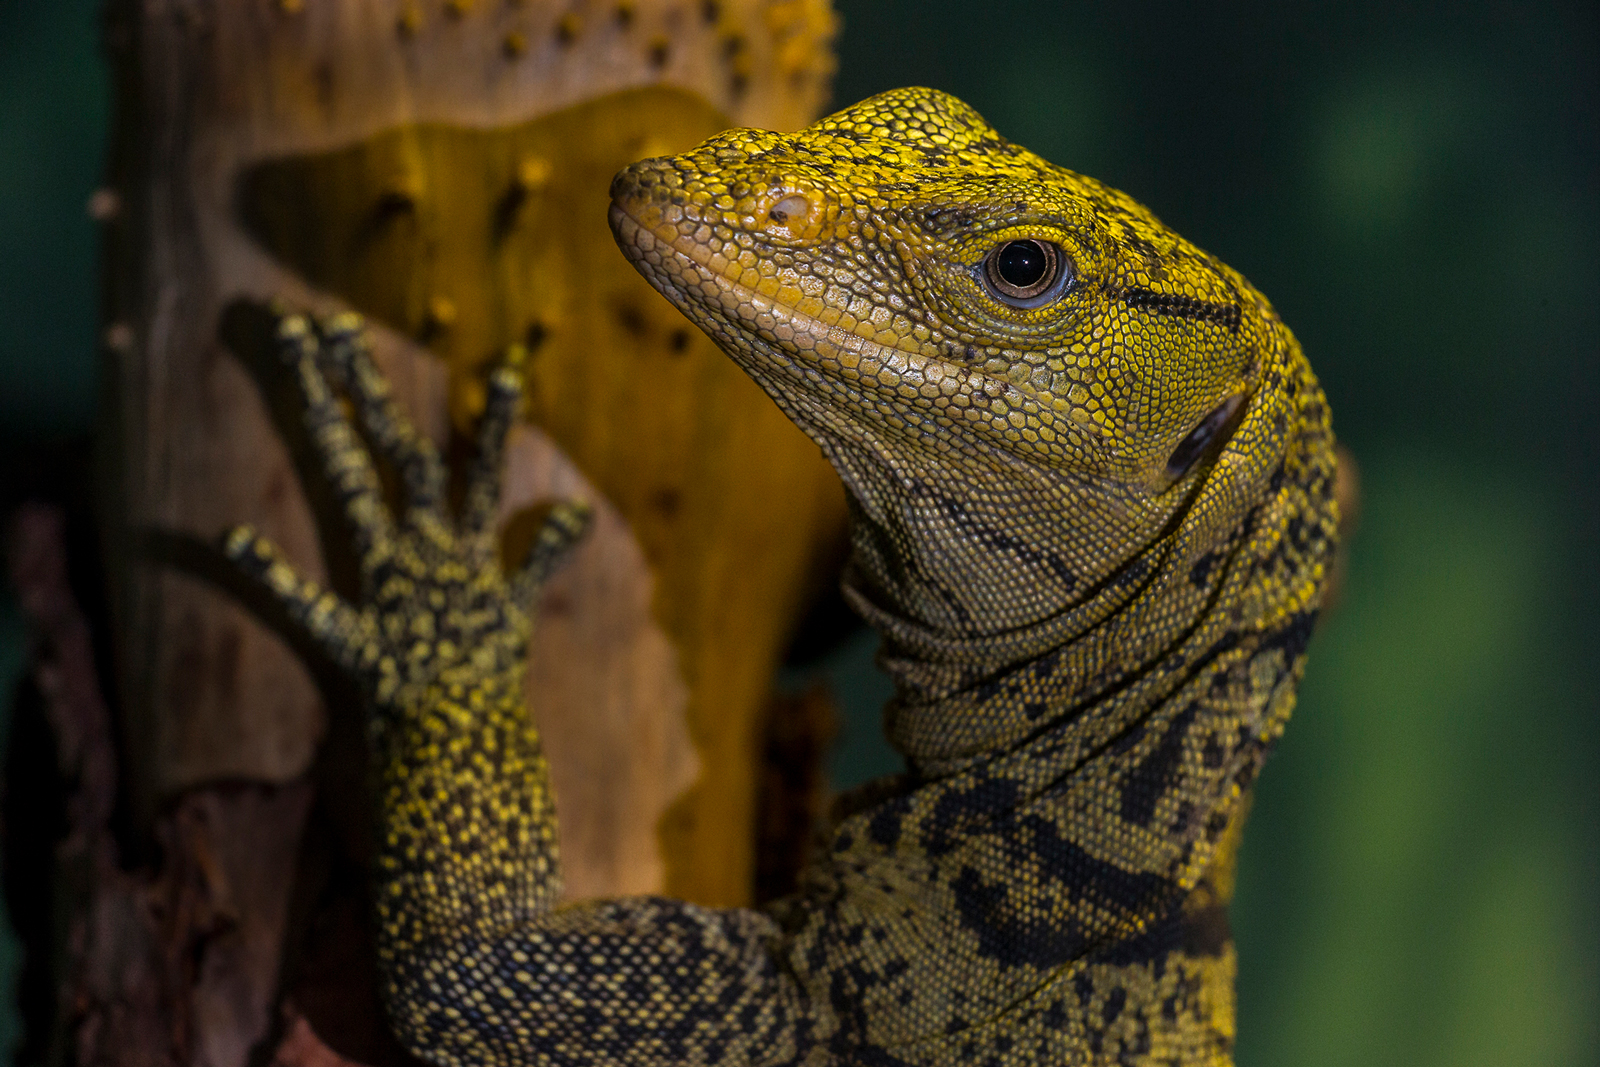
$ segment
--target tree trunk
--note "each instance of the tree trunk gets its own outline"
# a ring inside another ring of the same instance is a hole
[[[156,846],[142,875],[105,868],[76,888],[81,930],[65,1014],[79,1061],[112,1064],[318,1062],[326,1043],[363,1062],[401,1062],[375,1015],[361,891],[365,802],[359,709],[231,596],[215,545],[220,530],[247,520],[274,539],[300,569],[349,594],[354,571],[319,474],[306,463],[294,408],[263,352],[261,324],[269,302],[324,313],[353,307],[372,321],[379,360],[414,419],[455,459],[463,458],[488,366],[512,343],[530,349],[526,420],[510,442],[504,512],[509,553],[549,499],[580,494],[597,505],[597,525],[545,598],[532,648],[529,697],[552,760],[569,894],[663,892],[711,904],[743,904],[751,895],[760,710],[785,641],[840,545],[843,496],[819,454],[713,346],[635,276],[613,247],[605,219],[607,181],[627,161],[681,150],[729,124],[797,128],[826,99],[833,21],[825,0],[568,3],[538,0],[112,0],[107,29],[119,92],[109,187],[97,199],[108,226],[106,398],[101,426],[102,534],[110,577],[122,785],[136,837]]]

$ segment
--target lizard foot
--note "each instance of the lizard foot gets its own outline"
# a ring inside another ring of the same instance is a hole
[[[504,443],[521,395],[520,352],[514,352],[492,374],[460,517],[451,517],[445,504],[445,469],[435,445],[418,431],[400,408],[372,358],[370,338],[359,315],[342,312],[314,327],[306,316],[289,313],[276,322],[276,351],[301,390],[306,427],[350,528],[360,566],[360,597],[355,605],[298,573],[269,540],[247,525],[227,532],[222,548],[234,565],[283,604],[293,621],[360,683],[368,699],[377,705],[399,705],[418,687],[441,682],[477,686],[496,680],[513,685],[524,661],[534,601],[543,583],[588,527],[591,511],[582,501],[560,502],[551,510],[522,568],[508,579],[501,569],[495,534]],[[403,487],[403,505],[391,514],[365,440],[395,466]],[[361,432],[346,414],[330,381],[350,398]]]

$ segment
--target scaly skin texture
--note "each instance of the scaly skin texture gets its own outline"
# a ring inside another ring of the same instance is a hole
[[[368,460],[330,399],[305,325],[286,324],[285,344],[307,390],[310,423],[362,535],[368,585],[358,608],[309,587],[245,530],[229,546],[365,684],[375,726],[382,838],[375,893],[386,998],[398,1033],[435,1064],[1230,1064],[1235,960],[1224,914],[1247,788],[1289,713],[1334,539],[1333,444],[1324,398],[1298,346],[1265,299],[1235,272],[1172,233],[1132,199],[1008,144],[959,100],[915,88],[878,96],[794,135],[732,130],[681,156],[637,163],[615,179],[611,221],[621,247],[641,272],[720,344],[824,450],[851,492],[855,547],[844,589],[885,638],[881,660],[898,684],[887,724],[911,771],[854,797],[791,897],[761,914],[645,897],[550,908],[558,882],[551,801],[535,734],[516,698],[532,578],[507,586],[486,546],[494,464],[516,382],[509,369],[496,376],[466,516],[455,525],[438,509],[438,461],[392,411],[348,324],[328,329],[321,359],[342,376],[369,431],[414,486],[400,531],[383,512]],[[1032,308],[1009,307],[984,279],[990,252],[1018,239],[1054,247],[1065,279]],[[581,526],[579,512],[557,509],[532,568],[540,573]]]

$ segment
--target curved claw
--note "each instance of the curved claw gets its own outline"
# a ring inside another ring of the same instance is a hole
[[[524,564],[512,585],[513,600],[525,610],[529,609],[546,580],[566,558],[571,549],[583,538],[593,523],[593,509],[586,501],[568,500],[557,503],[546,517]]]

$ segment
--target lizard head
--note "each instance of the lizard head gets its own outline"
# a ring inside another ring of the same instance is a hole
[[[944,637],[999,635],[1057,616],[1134,565],[1146,551],[1187,529],[1185,553],[1198,558],[1261,497],[1293,434],[1294,378],[1314,384],[1290,336],[1266,301],[1237,273],[1176,235],[1130,197],[1009,143],[963,102],[935,90],[904,89],[874,97],[793,134],[732,129],[679,156],[635,163],[614,178],[611,222],[621,248],[646,278],[719,343],[825,451],[851,491],[856,521],[853,584],[860,602]]]

